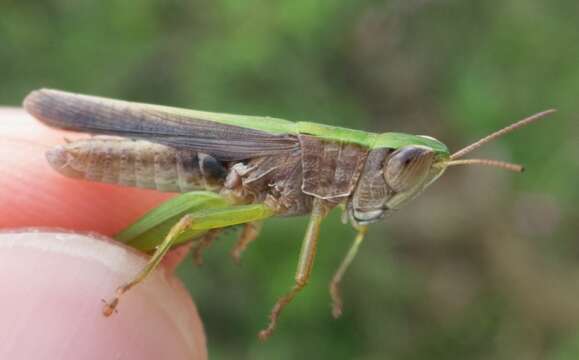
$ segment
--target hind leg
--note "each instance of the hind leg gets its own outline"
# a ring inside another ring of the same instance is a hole
[[[122,295],[141,282],[145,280],[150,273],[156,269],[163,258],[184,232],[185,233],[189,231],[204,232],[212,230],[254,221],[258,221],[272,216],[274,212],[271,208],[263,204],[256,204],[254,205],[248,205],[232,206],[224,208],[201,210],[183,216],[171,229],[165,237],[162,243],[158,245],[155,251],[146,266],[131,280],[118,288],[115,295],[108,303],[107,301],[102,313],[106,316],[110,316],[115,310],[119,302]]]

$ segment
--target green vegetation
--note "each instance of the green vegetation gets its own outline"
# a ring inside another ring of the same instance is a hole
[[[339,223],[338,213],[323,225],[318,258],[310,285],[284,313],[277,333],[264,345],[255,340],[273,303],[291,285],[306,218],[268,220],[260,238],[246,253],[239,268],[226,255],[235,234],[227,235],[206,252],[205,266],[197,270],[188,262],[179,270],[194,295],[206,325],[211,359],[540,359],[574,359],[579,357],[579,259],[579,186],[579,110],[579,5],[572,0],[482,1],[347,1],[329,0],[245,1],[225,0],[203,1],[7,1],[0,4],[0,104],[17,104],[33,88],[50,87],[129,100],[221,112],[271,116],[298,121],[311,121],[378,132],[393,131],[432,135],[447,144],[452,151],[512,121],[551,107],[560,109],[554,116],[486,147],[478,155],[524,163],[528,170],[522,175],[481,167],[453,168],[421,197],[383,223],[373,226],[344,282],[345,315],[337,322],[331,318],[327,285],[355,233]]]

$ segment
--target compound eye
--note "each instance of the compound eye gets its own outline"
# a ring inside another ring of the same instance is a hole
[[[407,191],[415,188],[423,184],[430,170],[434,160],[434,152],[427,148],[416,146],[408,146],[396,150],[389,158],[384,168],[384,175],[386,182],[392,190],[398,193]]]

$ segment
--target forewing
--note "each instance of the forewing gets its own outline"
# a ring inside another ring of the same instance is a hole
[[[296,136],[288,133],[275,133],[226,124],[210,120],[212,116],[228,117],[228,115],[189,111],[173,108],[115,100],[71,93],[55,90],[43,89],[30,93],[24,101],[24,107],[32,115],[48,125],[59,128],[96,134],[112,135],[146,140],[179,148],[185,148],[207,153],[221,160],[241,160],[259,156],[276,154],[296,149],[300,146]],[[235,118],[236,123],[243,123],[241,116],[229,115]],[[252,117],[252,122],[257,118]]]

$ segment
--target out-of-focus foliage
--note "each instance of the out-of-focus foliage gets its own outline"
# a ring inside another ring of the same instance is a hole
[[[419,199],[372,230],[344,282],[345,314],[338,322],[331,319],[326,285],[353,237],[353,231],[339,223],[337,214],[324,224],[317,262],[311,284],[284,313],[277,333],[264,345],[255,340],[276,298],[291,286],[305,219],[278,219],[268,222],[260,239],[249,250],[238,268],[226,256],[234,234],[227,236],[206,253],[205,266],[197,270],[187,262],[180,271],[194,295],[206,324],[212,359],[293,359],[300,358],[345,359],[574,359],[579,357],[579,209],[579,104],[579,4],[573,0],[404,1],[258,0],[26,1],[4,0],[0,5],[0,103],[17,105],[29,90],[44,86],[126,99],[214,111],[264,115],[342,125],[372,131],[400,131],[432,135],[456,149],[519,118],[550,107],[559,108],[557,115],[485,147],[478,155],[525,163],[528,171],[522,175],[475,167],[453,168]]]

